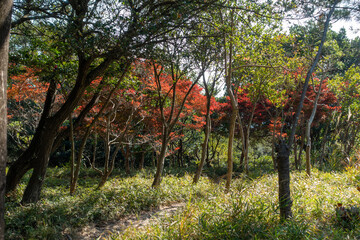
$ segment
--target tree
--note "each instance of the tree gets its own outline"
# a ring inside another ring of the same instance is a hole
[[[335,10],[335,8],[339,1],[335,1],[332,5],[326,17],[326,20],[324,24],[324,29],[319,47],[316,55],[311,67],[307,73],[301,96],[291,128],[291,133],[286,144],[285,141],[281,141],[277,149],[278,154],[277,158],[278,164],[279,191],[280,218],[282,222],[283,221],[291,217],[292,213],[291,209],[292,203],[290,193],[290,179],[289,160],[290,150],[292,147],[294,140],[295,133],[298,121],[305,97],[308,86],[309,81],[313,73],[320,58],[321,53],[326,37],[331,17]]]
[[[196,26],[198,13],[205,10],[216,1],[192,1],[189,5],[188,1],[165,2],[159,1],[123,1],[119,3],[82,0],[65,1],[53,1],[49,4],[42,5],[39,1],[23,1],[18,5],[17,14],[19,18],[14,22],[20,22],[16,29],[23,31],[27,35],[33,36],[25,39],[36,40],[31,49],[39,58],[32,62],[47,67],[47,74],[44,74],[44,80],[50,83],[41,117],[33,138],[28,148],[8,170],[6,192],[14,190],[26,172],[33,168],[32,175],[23,195],[22,203],[35,202],[39,200],[42,186],[44,180],[50,154],[62,123],[68,118],[70,114],[79,104],[86,89],[93,80],[106,74],[110,68],[117,66],[119,74],[127,72],[135,57],[146,56],[157,43],[166,41],[168,32],[187,26]],[[58,110],[53,110],[53,99],[56,95],[56,87],[59,82],[67,84],[70,88],[64,102]],[[39,27],[45,32],[50,33],[38,36],[34,28]],[[107,17],[103,17],[103,9],[109,9],[113,10]],[[35,23],[29,24],[22,21],[24,18],[33,19]],[[21,50],[27,50],[27,46],[17,46]],[[39,49],[35,46],[45,46],[47,49]],[[70,68],[75,74],[65,71]],[[53,63],[59,63],[56,69]],[[56,72],[61,72],[61,74],[51,74]],[[49,56],[45,53],[53,53]]]
[[[5,193],[5,181],[7,154],[7,98],[6,91],[7,87],[8,65],[9,43],[9,38],[11,22],[11,17],[13,1],[11,0],[1,0],[0,3],[0,239],[4,239],[5,225],[4,219],[5,207],[5,201],[4,197]]]
[[[183,111],[193,89],[196,88],[196,84],[203,74],[205,70],[203,69],[198,73],[193,82],[183,79],[185,72],[180,69],[178,63],[170,62],[170,71],[171,77],[164,81],[163,79],[163,67],[159,66],[153,62],[152,64],[153,70],[153,76],[156,84],[157,98],[157,103],[160,113],[160,120],[162,128],[161,137],[161,148],[157,160],[157,169],[152,186],[157,187],[160,185],[162,172],[164,167],[164,163],[167,151],[168,145],[171,139],[172,132],[180,117],[183,113]],[[173,59],[176,59],[177,55],[173,55]],[[170,102],[170,106],[167,107],[168,102]],[[176,54],[178,53],[174,52],[172,53]],[[165,82],[167,86],[163,84]]]
[[[205,90],[206,102],[206,112],[205,116],[206,120],[205,126],[204,140],[202,144],[201,155],[201,156],[198,167],[195,174],[193,179],[193,183],[196,184],[199,180],[205,161],[208,150],[209,141],[211,130],[211,110],[215,108],[215,103],[213,96],[215,89],[215,85],[220,75],[216,71],[212,77],[212,78],[211,82],[207,82],[204,75],[203,76],[203,85]]]

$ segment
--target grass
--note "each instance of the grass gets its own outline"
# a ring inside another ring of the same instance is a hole
[[[162,187],[156,189],[150,188],[153,178],[153,173],[150,171],[143,171],[131,177],[117,176],[109,180],[101,190],[95,190],[98,180],[94,171],[89,170],[82,173],[77,191],[75,196],[70,196],[68,192],[69,177],[69,171],[65,169],[58,169],[49,169],[48,175],[42,191],[42,200],[36,204],[31,204],[24,206],[20,206],[21,194],[24,189],[25,185],[21,185],[18,191],[11,196],[7,198],[5,218],[7,226],[6,233],[6,239],[58,239],[64,231],[72,233],[89,222],[93,222],[97,223],[121,218],[126,215],[137,213],[141,211],[159,207],[160,205],[180,201],[187,201],[190,195],[201,198],[206,198],[209,192],[213,192],[214,186],[205,181],[200,182],[198,186],[192,186],[190,176],[177,177],[173,175],[168,175],[163,179]],[[30,176],[25,176],[25,183],[27,179]]]
[[[71,234],[90,222],[99,223],[117,219],[130,214],[136,214],[143,210],[148,210],[158,207],[163,204],[182,201],[188,203],[184,209],[171,216],[164,216],[146,227],[136,230],[129,228],[120,235],[113,235],[108,239],[356,239],[360,237],[360,231],[359,224],[355,222],[347,225],[340,224],[335,213],[335,207],[339,202],[346,206],[357,205],[360,201],[360,193],[355,189],[360,182],[360,172],[355,168],[350,168],[342,172],[324,172],[314,169],[310,178],[303,172],[292,172],[291,176],[292,182],[291,188],[293,201],[293,210],[294,218],[280,225],[277,195],[277,175],[273,173],[262,176],[242,177],[235,179],[230,192],[224,193],[224,183],[216,184],[203,177],[197,186],[191,184],[192,176],[184,172],[167,171],[167,175],[163,179],[161,188],[155,189],[150,188],[153,176],[153,171],[143,171],[131,177],[125,177],[120,173],[115,174],[106,184],[102,190],[95,190],[98,181],[93,171],[83,171],[77,192],[75,196],[69,196],[68,191],[69,172],[64,168],[50,169],[43,189],[42,202],[25,206],[19,205],[20,198],[24,185],[8,199],[6,207],[6,220],[7,226],[6,239],[61,239],[64,232]]]
[[[355,189],[359,182],[359,171],[352,168],[340,173],[324,173],[315,169],[311,178],[302,172],[292,172],[292,178],[293,218],[282,225],[279,221],[279,213],[277,195],[277,176],[273,174],[248,180],[240,179],[235,180],[229,193],[217,189],[217,193],[210,198],[193,199],[184,211],[180,211],[175,215],[161,219],[141,230],[128,229],[121,235],[113,235],[109,239],[358,239],[360,235],[359,222],[343,225],[336,216],[335,209],[336,203],[341,203],[345,206],[352,206],[360,202],[360,193]]]

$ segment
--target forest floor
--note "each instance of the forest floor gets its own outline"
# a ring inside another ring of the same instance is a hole
[[[67,233],[63,234],[69,238],[67,239],[80,240],[87,240],[100,239],[108,237],[114,234],[121,234],[125,230],[130,227],[133,229],[137,229],[145,227],[151,223],[157,222],[159,218],[170,216],[184,207],[187,204],[183,202],[176,202],[169,205],[163,205],[157,208],[147,211],[143,211],[137,214],[133,214],[129,216],[113,221],[107,221],[100,223],[92,223],[83,227],[78,233],[75,233],[75,235],[72,239]]]
[[[341,204],[348,209],[360,209],[360,193],[357,189],[360,185],[360,170],[356,167],[348,167],[340,170],[320,170],[313,168],[311,178],[303,171],[291,171],[291,190],[293,218],[283,223],[279,221],[277,174],[273,171],[249,176],[239,175],[234,178],[230,191],[226,192],[222,179],[216,184],[204,175],[198,184],[192,184],[192,174],[168,169],[159,188],[151,188],[154,173],[151,169],[129,176],[117,171],[101,190],[96,189],[99,178],[95,171],[84,169],[81,174],[76,194],[71,197],[69,193],[69,169],[65,168],[49,169],[40,201],[36,204],[19,205],[28,175],[16,192],[7,197],[5,218],[6,222],[6,239],[67,239],[108,239],[114,240],[137,239],[288,239],[360,239],[360,216],[342,220],[335,210]],[[224,174],[219,172],[218,176]]]

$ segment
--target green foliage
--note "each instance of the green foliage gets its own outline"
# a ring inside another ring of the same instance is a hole
[[[360,200],[359,193],[356,189],[360,172],[355,168],[350,168],[341,173],[324,173],[315,169],[311,178],[307,177],[306,173],[292,173],[292,191],[294,214],[294,218],[284,223],[279,223],[277,203],[277,175],[270,175],[249,180],[239,179],[235,181],[232,190],[227,194],[215,187],[216,192],[208,194],[210,198],[193,199],[184,209],[171,216],[166,216],[141,230],[129,228],[120,236],[113,235],[110,239],[329,239],[352,239],[359,235],[358,223],[351,229],[344,228],[340,225],[335,212],[335,207],[339,202],[347,206],[352,205]],[[222,188],[222,184],[218,187]]]
[[[82,226],[91,222],[99,222],[117,219],[129,214],[138,213],[143,210],[149,210],[163,204],[179,201],[188,201],[191,194],[193,200],[202,197],[208,198],[214,195],[216,187],[207,181],[202,181],[196,186],[192,185],[192,177],[186,174],[182,177],[177,177],[169,175],[163,179],[163,187],[155,189],[149,188],[154,174],[150,171],[144,171],[133,177],[122,178],[116,177],[108,181],[102,190],[95,190],[99,180],[93,177],[97,174],[93,170],[84,171],[80,177],[79,184],[76,196],[71,196],[68,194],[69,170],[64,168],[56,168],[54,169],[49,169],[49,175],[46,179],[42,199],[39,203],[22,206],[18,204],[21,198],[21,192],[25,186],[24,182],[18,191],[8,198],[6,206],[7,211],[5,215],[7,226],[6,239],[58,239],[64,230],[77,231]],[[25,178],[26,182],[30,175],[30,173]]]

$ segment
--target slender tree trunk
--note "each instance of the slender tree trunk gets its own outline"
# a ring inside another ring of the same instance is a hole
[[[277,161],[276,157],[275,144],[275,140],[274,138],[272,139],[271,154],[273,162],[273,167],[276,172],[277,170]]]
[[[110,147],[109,149],[108,158],[107,156],[104,165],[104,171],[102,172],[100,181],[97,188],[98,189],[102,188],[105,184],[107,180],[111,174],[114,168],[116,157],[121,148],[121,145],[118,143],[111,157],[111,161],[110,158]]]
[[[8,63],[9,43],[9,36],[11,24],[11,20],[12,8],[13,0],[1,0],[0,3],[0,239],[4,239],[5,227],[4,215],[5,211],[5,202],[4,198],[6,185],[6,177],[7,147],[7,94],[6,96],[7,90]]]
[[[228,144],[228,153],[227,168],[228,168],[226,180],[226,184],[225,186],[227,191],[230,190],[230,186],[232,177],[233,169],[233,147],[235,128],[236,120],[237,116],[237,112],[236,109],[233,109],[231,114],[230,123],[229,135]]]
[[[70,128],[70,135],[71,149],[70,173],[70,194],[72,194],[72,186],[74,182],[74,175],[75,163],[76,153],[75,144],[74,133],[73,122],[71,114],[70,114],[69,118]]]
[[[131,170],[132,171],[134,171],[135,167],[135,162],[136,158],[134,156],[130,155]]]
[[[321,151],[320,158],[318,160],[319,166],[322,167],[322,164],[325,160],[325,147],[328,140],[328,134],[331,122],[332,122],[335,115],[336,114],[332,114],[332,116],[331,120],[329,120],[324,131],[323,136],[321,143]]]
[[[205,162],[207,150],[208,150],[208,142],[211,130],[210,108],[210,98],[208,98],[207,106],[206,121],[205,130],[205,134],[204,141],[202,145],[202,149],[200,162],[194,177],[193,182],[195,185],[199,180],[200,176]]]
[[[311,174],[311,151],[311,134],[310,136],[311,125],[314,119],[316,113],[318,101],[321,93],[321,89],[323,81],[324,80],[321,80],[317,94],[315,100],[311,115],[307,122],[306,131],[306,142],[307,140],[306,147],[306,171],[309,177]]]
[[[204,141],[202,145],[202,150],[200,162],[194,177],[193,182],[195,185],[199,180],[206,158],[208,157],[208,149],[209,139],[211,131],[211,117],[210,113],[211,99],[213,91],[214,90],[209,90],[208,86],[205,79],[205,77],[203,74],[203,81],[205,88],[205,92],[207,100],[206,107],[206,115],[205,132]],[[212,84],[212,89],[214,89],[215,83],[215,79]]]
[[[159,187],[161,182],[162,172],[163,172],[165,159],[168,145],[168,137],[167,139],[168,134],[167,129],[164,127],[163,131],[161,148],[160,153],[157,158],[157,170],[155,175],[154,180],[152,184],[152,187]]]
[[[124,149],[123,147],[121,152],[124,158],[124,163],[125,171],[127,175],[130,175],[131,171],[130,170],[130,164],[129,162],[130,150],[128,145],[126,145]]]
[[[294,157],[295,167],[298,171],[299,170],[298,165],[299,165],[298,160],[298,150],[297,152],[298,148],[298,142],[296,138],[294,140]]]
[[[152,151],[151,157],[152,167],[155,167],[156,165],[156,161],[157,155],[155,150],[153,153]]]
[[[139,170],[142,170],[144,167],[145,155],[145,151],[143,151],[142,150],[141,155],[139,166]]]
[[[95,165],[96,157],[97,149],[97,145],[98,139],[96,129],[96,124],[95,122],[94,133],[94,141],[93,150],[93,154],[91,164],[93,167],[97,167]]]
[[[179,156],[179,160],[180,166],[178,167],[184,167],[183,152],[183,141],[184,140],[180,139],[180,143]],[[180,133],[183,134],[183,133],[184,132]]]
[[[235,127],[237,117],[240,124],[240,130],[243,141],[244,140],[243,131],[243,127],[241,123],[240,115],[238,109],[237,99],[234,94],[231,81],[232,76],[233,46],[232,40],[230,40],[229,47],[229,52],[225,51],[225,60],[224,58],[225,66],[225,81],[228,95],[230,96],[231,106],[232,110],[231,115],[229,126],[228,152],[227,167],[228,167],[227,172],[226,183],[225,187],[227,192],[230,188],[233,170],[233,147]],[[230,14],[231,20],[231,26],[232,32],[234,27],[234,18],[233,20],[234,13],[232,10]],[[225,49],[227,49],[226,43],[228,42],[226,36],[224,36]],[[243,145],[244,147],[244,141]]]

